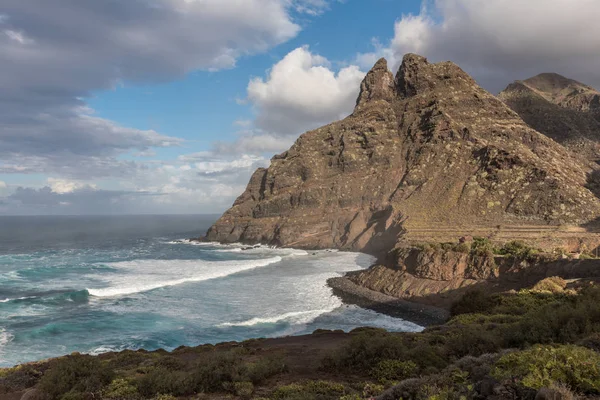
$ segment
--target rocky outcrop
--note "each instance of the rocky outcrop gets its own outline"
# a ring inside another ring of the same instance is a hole
[[[345,119],[303,134],[289,150],[274,157],[269,168],[256,170],[246,190],[235,203],[208,231],[206,239],[211,241],[256,243],[305,248],[335,248],[360,251],[380,255],[411,241],[454,239],[472,230],[484,235],[492,235],[499,230],[521,229],[583,224],[600,216],[600,202],[585,186],[589,168],[561,145],[532,129],[504,103],[477,85],[473,79],[451,61],[432,65],[422,56],[408,54],[394,79],[384,60],[380,60],[364,79],[354,112]]]
[[[600,160],[600,92],[588,86],[557,74],[544,73],[523,81],[517,81],[509,85],[498,97],[502,100],[523,118],[530,126],[572,150],[577,154],[591,160]]]
[[[361,287],[400,299],[447,308],[469,290],[474,288],[491,293],[532,287],[541,280],[551,277],[559,277],[570,280],[592,279],[597,281],[600,277],[600,261],[596,259],[550,259],[543,254],[529,258],[517,258],[513,256],[498,256],[450,251],[413,248],[405,248],[394,251],[396,258],[395,265],[375,265],[369,269],[348,274],[345,279]]]

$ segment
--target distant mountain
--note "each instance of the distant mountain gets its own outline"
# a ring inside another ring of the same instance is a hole
[[[600,217],[600,200],[585,187],[589,166],[564,147],[533,129],[504,103],[480,87],[468,74],[450,61],[432,65],[422,56],[407,54],[395,78],[384,59],[379,60],[364,79],[354,112],[345,119],[303,134],[289,150],[273,158],[270,168],[255,171],[246,190],[208,232],[206,238],[211,241],[257,243],[306,248],[337,248],[381,254],[405,242],[456,240],[463,232],[486,235],[498,234],[513,238],[526,231],[533,240],[542,239],[545,227],[583,224]],[[526,101],[537,107],[531,115],[563,109],[558,103],[578,110],[564,108],[565,112],[587,113],[595,107],[591,88],[553,75],[515,84],[502,96],[512,107]],[[564,82],[579,91],[577,95],[569,94]],[[559,131],[547,135],[559,139]],[[585,107],[583,99],[590,97],[589,105]]]
[[[533,128],[543,133],[577,153],[589,159],[596,161],[600,160],[600,93],[593,88],[571,79],[552,73],[544,73],[523,81],[517,81],[509,85],[499,96],[505,103],[515,111]]]

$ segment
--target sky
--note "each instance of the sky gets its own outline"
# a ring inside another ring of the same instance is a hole
[[[488,90],[496,94],[511,82],[545,72],[557,72],[600,89],[600,0],[262,0],[0,0],[0,215],[31,215],[217,213],[225,211],[242,192],[255,168],[268,166],[271,156],[286,150],[300,134],[351,114],[362,79],[378,58],[385,57],[394,73],[408,51],[423,55],[433,62],[449,60],[456,62]]]

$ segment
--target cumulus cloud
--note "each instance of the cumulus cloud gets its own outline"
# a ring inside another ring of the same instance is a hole
[[[256,77],[251,80],[247,89],[247,99],[253,107],[256,113],[255,127],[268,134],[274,136],[297,135],[302,132],[345,117],[352,111],[359,92],[360,83],[365,74],[356,66],[345,67],[336,72],[326,58],[312,52],[305,46],[293,50],[271,68],[266,78]]]
[[[5,172],[15,171],[60,172],[61,168],[71,168],[77,161],[77,157],[114,157],[122,152],[135,149],[143,152],[152,147],[179,146],[180,140],[154,132],[123,127],[111,121],[97,117],[85,106],[85,99],[92,91],[112,88],[121,83],[150,83],[171,80],[196,70],[212,70],[233,67],[239,57],[264,51],[295,36],[300,29],[289,14],[293,10],[309,13],[324,9],[327,3],[310,0],[157,0],[150,1],[58,0],[51,3],[44,0],[4,0],[0,6],[0,64],[3,70],[0,79],[0,155],[5,165],[0,167]],[[19,160],[36,157],[36,162],[23,164]]]
[[[266,133],[259,130],[252,130],[248,131],[243,131],[238,133],[238,137],[232,142],[215,142],[213,146],[213,150],[215,154],[224,155],[244,154],[251,155],[275,154],[283,151],[290,147],[296,138],[296,136],[286,135],[279,135],[272,133]]]
[[[83,190],[96,190],[96,185],[86,183],[82,182],[72,181],[64,179],[48,178],[47,181],[50,188],[53,193],[63,194]]]
[[[177,79],[197,70],[211,71],[234,67],[240,57],[263,52],[296,36],[301,27],[294,20],[299,14],[317,15],[327,10],[330,0],[162,0],[140,1],[82,0],[32,1],[6,0],[0,4],[0,155],[0,174],[40,174],[53,177],[35,187],[0,186],[2,209],[4,213],[166,212],[186,210],[190,212],[222,211],[242,190],[254,168],[267,164],[267,160],[256,155],[239,156],[245,145],[235,145],[239,151],[203,159],[166,161],[127,159],[122,154],[133,154],[137,157],[156,157],[155,148],[182,146],[184,141],[155,131],[130,128],[97,116],[85,103],[93,91],[110,89],[123,84],[149,84]],[[239,121],[240,128],[249,127],[248,121]]]
[[[396,69],[404,53],[410,52],[420,53],[434,61],[451,60],[456,62],[473,75],[482,84],[491,91],[498,92],[514,79],[524,79],[542,72],[557,72],[600,88],[600,26],[597,22],[597,17],[600,13],[600,2],[593,0],[495,0],[491,1],[473,0],[436,0],[432,2],[425,2],[420,15],[404,15],[395,23],[393,39],[385,46],[375,42],[375,52],[359,55],[357,60],[361,65],[373,63],[378,56],[386,56]]]

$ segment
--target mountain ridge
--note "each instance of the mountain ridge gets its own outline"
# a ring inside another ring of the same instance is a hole
[[[574,152],[591,161],[596,161],[600,159],[600,92],[589,86],[558,74],[544,73],[522,81],[516,81],[508,85],[506,89],[499,94],[499,98],[521,116],[531,127],[555,140]]]
[[[354,112],[347,118],[303,134],[289,150],[272,158],[271,167],[254,172],[246,190],[207,232],[206,241],[261,243],[290,247],[356,250],[380,255],[406,242],[431,238],[422,230],[451,229],[446,237],[456,239],[460,233],[477,229],[488,235],[497,234],[502,226],[579,226],[600,217],[600,201],[585,187],[591,167],[562,146],[528,126],[516,112],[481,87],[452,61],[432,64],[419,55],[406,54],[396,77],[389,71],[385,59],[380,59],[364,78]]]

